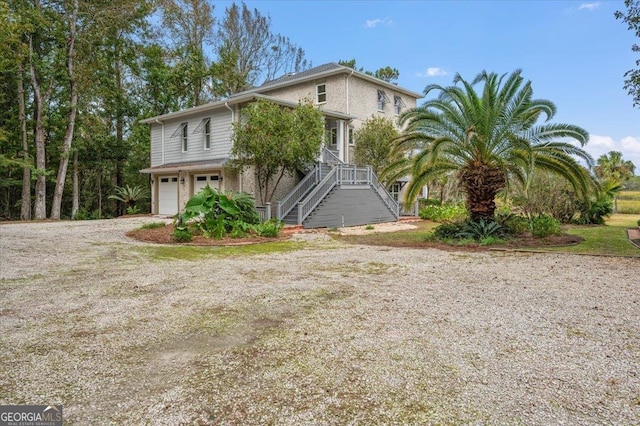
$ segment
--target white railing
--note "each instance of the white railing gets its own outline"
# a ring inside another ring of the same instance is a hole
[[[339,164],[319,183],[306,198],[298,203],[298,224],[301,224],[329,193],[336,185],[369,185],[376,191],[386,205],[397,219],[399,216],[399,205],[379,181],[370,166],[364,167],[347,166],[343,164]]]
[[[335,167],[325,177],[312,191],[305,199],[298,203],[298,224],[302,224],[305,219],[337,184],[338,171],[339,167]]]
[[[263,222],[270,220],[272,216],[270,215],[272,214],[271,209],[271,203],[265,203],[265,205],[263,206],[256,206],[256,211],[257,211],[260,218],[260,221]]]
[[[276,206],[276,216],[280,221],[287,215],[312,187],[316,185],[319,180],[320,174],[320,165],[316,164],[313,170],[306,175],[287,195],[284,199],[278,202]]]
[[[336,154],[327,148],[325,146],[322,151],[322,162],[327,163],[333,163],[344,164]]]
[[[398,218],[400,214],[399,209],[399,205],[397,201],[395,201],[391,195],[386,189],[378,180],[375,174],[371,171],[371,178],[372,176],[371,184],[372,186],[380,196],[383,200],[389,209],[395,214],[396,218]],[[368,167],[370,170],[371,168],[369,165]]]
[[[368,167],[362,168],[363,167],[349,166],[344,165],[339,167],[340,169],[339,184],[363,185],[367,185],[371,183],[372,179],[371,175],[372,173],[372,169]]]

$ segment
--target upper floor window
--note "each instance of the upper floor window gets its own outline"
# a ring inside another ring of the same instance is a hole
[[[325,103],[326,103],[326,84],[323,83],[316,86],[316,96],[317,102],[318,104]]]
[[[183,152],[187,152],[188,148],[188,123],[182,123],[182,150]]]
[[[211,147],[211,129],[210,118],[204,118],[196,128],[193,132],[194,134],[199,133],[203,133],[204,149],[208,151]]]
[[[389,99],[386,94],[383,90],[378,90],[377,93],[378,94],[377,99],[377,106],[379,111],[384,111],[385,105],[386,104],[390,102]]]
[[[171,135],[170,137],[173,138],[180,137],[181,141],[182,151],[185,152],[187,151],[188,135],[187,123],[185,122],[181,123]]]
[[[210,120],[207,120],[204,131],[204,141],[205,143],[203,148],[207,150],[211,148],[211,137],[210,124]]]
[[[394,114],[399,115],[402,109],[406,108],[406,104],[405,104],[400,96],[396,95],[394,97]]]

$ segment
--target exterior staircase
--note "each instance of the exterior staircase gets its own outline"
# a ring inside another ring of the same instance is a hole
[[[275,217],[290,225],[302,225],[306,228],[351,226],[393,221],[399,218],[399,208],[398,204],[379,181],[370,167],[357,167],[344,164],[335,154],[325,148],[322,154],[322,159],[315,166],[298,184],[290,193],[276,204]]]

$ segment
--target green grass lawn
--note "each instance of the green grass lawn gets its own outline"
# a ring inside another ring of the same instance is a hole
[[[580,226],[574,225],[568,226],[566,230],[569,234],[577,235],[582,237],[586,240],[574,246],[567,247],[549,248],[548,251],[558,251],[585,254],[608,255],[633,256],[640,257],[640,250],[629,242],[627,232],[627,228],[638,227],[637,222],[640,218],[640,215],[622,214],[616,214],[607,219],[606,224],[601,226],[589,225]]]
[[[606,225],[569,225],[565,227],[565,231],[570,234],[581,236],[584,241],[574,246],[552,247],[530,247],[533,251],[566,252],[580,254],[629,256],[640,257],[640,249],[631,244],[627,235],[627,228],[637,227],[637,222],[640,218],[640,215],[617,214],[611,216],[607,221]],[[354,244],[383,245],[397,247],[428,247],[427,237],[439,223],[428,221],[416,222],[417,229],[404,231],[384,233],[375,233],[363,235],[335,236],[339,239]]]

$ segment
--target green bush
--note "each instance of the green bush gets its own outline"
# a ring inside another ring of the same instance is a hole
[[[174,231],[172,233],[172,239],[177,242],[188,242],[192,240],[193,236],[193,234],[191,230],[187,227],[175,227]]]
[[[557,235],[562,233],[560,222],[554,218],[550,216],[546,215],[541,215],[531,220],[531,231],[533,236],[539,238],[543,238],[552,235]]]
[[[284,223],[274,218],[255,226],[254,227],[256,234],[263,237],[277,237],[284,226]]]
[[[613,212],[613,200],[605,195],[593,200],[579,202],[580,216],[576,222],[582,224],[605,224],[605,217],[610,216]]]
[[[482,219],[479,221],[474,221],[470,220],[464,223],[460,231],[456,234],[456,238],[470,238],[476,240],[482,240],[491,237],[495,238],[501,236],[505,233],[505,228],[495,221],[486,221]]]
[[[457,234],[461,232],[463,228],[463,223],[445,223],[440,225],[434,229],[433,233],[436,238],[442,240],[448,240],[456,238]]]
[[[497,215],[496,221],[504,228],[505,228],[508,233],[512,235],[521,235],[525,233],[530,231],[530,223],[528,219],[524,217],[513,214],[507,213],[502,213]]]
[[[441,206],[429,204],[419,210],[419,215],[421,219],[431,220],[437,222],[454,221],[464,219],[467,215],[467,211],[463,206],[450,204]]]
[[[237,238],[243,237],[255,225],[259,223],[259,216],[255,208],[253,197],[246,193],[222,192],[207,185],[190,199],[185,206],[184,212],[179,216],[177,225],[195,227],[204,237],[219,239],[228,234],[232,237]]]
[[[126,207],[126,214],[129,215],[139,214],[140,212],[140,208],[137,206]]]

